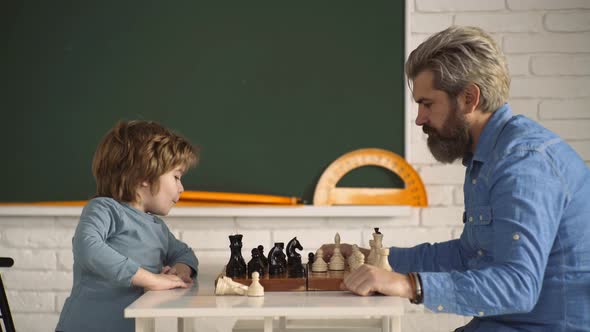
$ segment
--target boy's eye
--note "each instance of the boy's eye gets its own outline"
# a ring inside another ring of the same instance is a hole
[[[180,180],[180,176],[175,176],[173,177],[177,180]]]

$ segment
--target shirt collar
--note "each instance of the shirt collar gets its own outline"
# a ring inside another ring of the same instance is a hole
[[[477,161],[484,162],[488,159],[499,135],[504,126],[513,116],[510,106],[506,103],[494,112],[485,126],[479,138],[475,153],[473,156],[473,160]]]

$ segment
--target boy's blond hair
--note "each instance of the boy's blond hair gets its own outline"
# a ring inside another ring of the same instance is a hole
[[[431,70],[435,76],[433,84],[436,89],[444,91],[454,98],[458,96],[469,83],[475,83],[479,88],[481,93],[479,107],[483,112],[493,112],[507,102],[510,84],[510,78],[505,58],[499,47],[491,37],[481,29],[476,27],[468,27],[452,26],[431,36],[410,54],[405,66],[408,83],[415,79],[418,74],[425,70]]]
[[[92,170],[97,186],[97,196],[108,197],[124,202],[137,202],[137,189],[143,181],[150,184],[153,195],[159,191],[159,176],[180,166],[185,170],[195,165],[198,160],[197,149],[186,139],[172,132],[155,122],[139,120],[133,121],[122,121],[116,124],[105,136],[99,144],[94,155],[92,166]]]

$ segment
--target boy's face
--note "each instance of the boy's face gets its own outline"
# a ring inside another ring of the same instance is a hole
[[[142,184],[139,193],[141,197],[141,201],[138,207],[143,211],[162,216],[167,215],[172,207],[178,202],[180,195],[184,190],[181,182],[181,178],[184,172],[184,167],[179,166],[166,173],[162,174],[159,178],[159,190],[157,193],[153,194],[151,190],[151,185],[146,184]]]

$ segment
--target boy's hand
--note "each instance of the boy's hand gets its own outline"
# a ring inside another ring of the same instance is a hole
[[[178,263],[173,266],[174,267],[166,266],[164,267],[161,273],[163,274],[174,275],[178,276],[182,280],[186,283],[190,284],[194,283],[191,277],[192,271],[192,269],[187,265],[183,263]]]
[[[139,268],[135,275],[132,278],[132,284],[136,286],[142,287],[146,290],[166,290],[176,288],[188,288],[189,286],[179,276],[175,275],[167,274],[163,273],[157,274],[152,273],[142,268]]]

